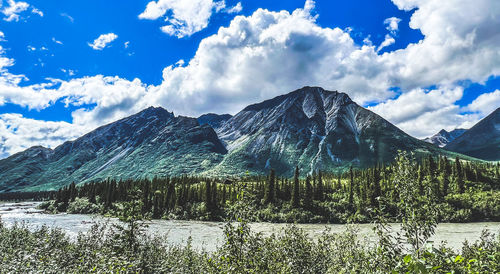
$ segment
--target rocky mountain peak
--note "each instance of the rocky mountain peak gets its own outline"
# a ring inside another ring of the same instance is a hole
[[[459,128],[453,130],[449,132],[444,129],[441,130],[436,134],[430,137],[424,139],[425,142],[431,143],[440,147],[443,147],[457,138],[467,131],[466,129],[459,129]]]

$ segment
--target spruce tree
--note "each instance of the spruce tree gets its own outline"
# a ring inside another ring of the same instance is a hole
[[[324,192],[324,188],[322,179],[322,175],[321,171],[318,171],[317,179],[317,183],[315,191],[315,200],[322,201],[323,201]]]
[[[212,210],[212,204],[211,183],[209,179],[208,178],[205,182],[205,204],[208,212]]]
[[[377,197],[379,197],[381,196],[380,177],[380,171],[378,168],[374,168],[373,171],[372,179],[373,181],[373,191],[371,197],[371,204],[374,206],[378,206]]]
[[[273,203],[274,203],[275,199],[275,170],[273,169],[271,169],[268,177],[265,195],[264,198],[266,204]]]
[[[443,186],[442,193],[443,197],[444,197],[448,194],[449,182],[449,177],[451,173],[451,168],[447,158],[445,156],[443,160],[442,180],[442,188]]]
[[[457,188],[459,193],[464,193],[464,182],[463,173],[459,157],[457,156],[455,160],[455,170],[456,174],[455,175],[457,184]]]
[[[354,182],[354,178],[352,166],[350,166],[349,175],[350,173],[349,190],[349,204],[352,208],[353,204],[353,198],[354,192],[353,188]]]
[[[311,184],[309,175],[308,177],[307,175],[305,186],[306,186],[304,200],[304,207],[309,210],[312,208],[312,199],[313,193]]]
[[[300,206],[300,196],[299,190],[300,192],[299,177],[299,169],[297,165],[296,167],[294,177],[293,188],[291,200],[292,207],[297,208]]]

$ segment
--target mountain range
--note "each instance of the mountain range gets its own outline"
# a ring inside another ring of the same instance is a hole
[[[424,139],[424,141],[434,144],[440,147],[443,147],[454,140],[468,130],[464,129],[455,129],[449,132],[443,129],[436,134],[430,137]]]
[[[222,177],[227,176],[244,176],[248,174],[266,174],[272,167],[281,176],[291,176],[295,166],[301,168],[301,175],[316,170],[335,172],[345,170],[351,166],[364,167],[392,161],[398,150],[412,151],[419,155],[443,155],[473,159],[441,148],[410,136],[378,115],[360,106],[351,100],[347,94],[335,91],[328,91],[318,87],[305,87],[290,93],[248,106],[234,116],[228,115],[207,114],[196,118],[177,116],[160,107],[156,108],[151,107],[131,116],[101,127],[73,141],[68,141],[53,149],[34,147],[0,160],[0,192],[52,190],[74,182],[81,183],[108,178],[131,179],[160,176],[171,176],[185,174]],[[498,124],[487,123],[478,130],[499,130]],[[448,146],[465,136],[467,132]]]
[[[485,160],[494,161],[500,161],[500,107],[484,118],[471,128],[445,146],[444,148],[448,150],[460,153]]]

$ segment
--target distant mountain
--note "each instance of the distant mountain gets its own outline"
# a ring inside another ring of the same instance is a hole
[[[358,105],[350,99],[347,94],[334,91],[328,91],[318,87],[305,87],[291,93],[268,100],[258,104],[250,105],[234,116],[216,130],[229,152],[213,171],[217,174],[237,174],[246,171],[253,173],[261,172],[272,167],[282,174],[291,175],[294,166],[298,165],[302,171],[308,172],[319,169],[328,170],[344,169],[351,165],[358,166],[369,166],[392,161],[398,150],[409,150],[424,153],[446,153],[435,146],[414,138],[405,133],[378,115]]]
[[[218,176],[254,174],[265,174],[273,167],[279,175],[291,176],[295,166],[300,166],[302,175],[317,169],[333,172],[346,169],[351,165],[361,167],[392,161],[398,150],[414,151],[419,155],[431,153],[435,155],[444,154],[453,158],[455,154],[410,136],[376,114],[357,105],[344,93],[329,91],[316,87],[305,87],[293,92],[247,107],[234,116],[210,114],[194,118],[176,116],[162,108],[149,108],[131,116],[101,127],[73,141],[68,141],[52,150],[41,147],[33,147],[4,159],[0,160],[0,192],[52,190],[74,182],[79,183],[110,178],[120,179],[169,176],[186,174],[209,176]]]
[[[498,108],[459,137],[445,146],[445,149],[474,157],[479,159],[496,161],[500,159],[500,108]]]
[[[109,178],[139,178],[157,176],[165,176],[175,174],[197,174],[213,167],[220,162],[227,151],[218,138],[214,130],[208,125],[200,126],[196,119],[180,116],[176,117],[171,113],[161,108],[155,108],[151,107],[139,113],[99,128],[73,141],[66,142],[53,150],[39,147],[34,147],[22,152],[18,153],[0,161],[0,191],[6,192],[13,190],[32,191],[46,189],[56,189],[73,181],[81,182]]]
[[[208,114],[201,115],[201,116],[197,118],[197,120],[201,126],[207,124],[211,126],[212,128],[216,129],[220,127],[221,125],[232,117],[232,115],[228,114],[223,114],[221,115],[212,113],[208,113]]]
[[[463,134],[463,133],[467,131],[466,129],[455,129],[449,132],[443,129],[436,134],[430,137],[424,139],[425,142],[431,143],[440,147],[444,147],[445,146],[452,141]]]

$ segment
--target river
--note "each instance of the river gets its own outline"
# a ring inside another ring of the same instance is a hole
[[[98,222],[119,222],[115,219],[89,215],[73,214],[45,214],[36,208],[38,202],[24,202],[20,203],[6,203],[0,204],[0,217],[3,223],[10,226],[17,222],[20,223],[24,222],[31,230],[43,225],[60,228],[73,238],[80,232],[85,232],[94,224]],[[191,236],[193,247],[198,249],[213,250],[223,242],[223,231],[224,223],[218,222],[186,221],[172,220],[153,220],[148,222],[147,232],[166,236],[166,241],[172,244],[184,245]],[[435,235],[430,239],[430,243],[437,245],[444,241],[451,248],[458,250],[462,247],[463,241],[467,240],[471,242],[478,240],[483,230],[487,229],[496,234],[500,232],[500,222],[480,222],[476,223],[441,223],[437,226]],[[322,233],[327,227],[334,233],[345,231],[347,225],[337,224],[297,224],[313,238]],[[278,231],[287,224],[263,223],[250,223],[252,231],[268,234]],[[358,224],[357,227],[359,236],[370,241],[374,238],[373,224]],[[391,224],[396,229],[400,228],[398,224]]]

